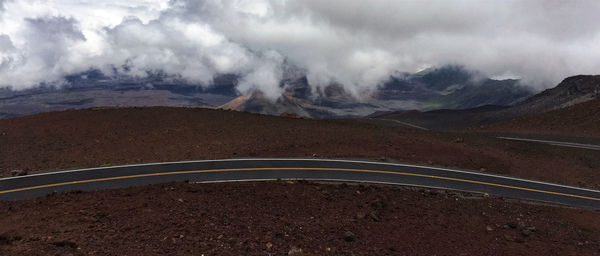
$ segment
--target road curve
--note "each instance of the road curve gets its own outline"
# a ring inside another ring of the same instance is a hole
[[[587,144],[576,143],[557,141],[546,140],[530,139],[525,138],[507,137],[497,137],[498,139],[509,140],[522,141],[529,142],[542,143],[555,146],[569,147],[593,150],[600,150],[600,146],[599,145]]]
[[[250,181],[255,180],[298,179],[311,180],[382,183],[435,188],[483,193],[492,195],[593,209],[600,209],[600,191],[515,178],[451,169],[401,164],[344,160],[314,159],[229,159],[227,160],[214,160],[159,163],[83,169],[38,174],[0,179],[0,200],[18,200],[39,197],[55,191],[62,192],[77,190],[84,191],[119,188],[161,183],[187,181],[196,182]]]

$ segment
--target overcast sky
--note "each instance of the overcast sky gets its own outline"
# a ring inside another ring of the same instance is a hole
[[[410,1],[388,0],[342,0],[338,1],[310,0],[171,0],[46,0],[0,0],[0,86],[28,88],[43,82],[59,82],[64,75],[96,68],[106,71],[126,64],[132,69],[120,71],[142,76],[149,70],[160,70],[173,75],[179,75],[192,82],[209,84],[216,73],[235,73],[243,76],[239,88],[243,92],[258,88],[275,98],[280,92],[278,86],[284,62],[305,70],[312,86],[319,86],[334,82],[342,83],[347,90],[356,93],[373,88],[396,72],[413,72],[429,67],[450,64],[460,64],[498,78],[520,78],[539,89],[555,85],[564,77],[577,74],[600,74],[600,1],[518,0],[487,1],[457,0]]]

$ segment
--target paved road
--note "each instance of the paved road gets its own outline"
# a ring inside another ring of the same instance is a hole
[[[529,142],[542,143],[557,146],[569,147],[586,149],[593,150],[600,150],[600,146],[598,145],[588,144],[574,143],[568,142],[554,141],[548,140],[528,139],[524,138],[508,137],[498,137],[496,138],[507,140],[524,141]]]
[[[372,118],[372,120],[383,120],[393,122],[400,124],[404,126],[406,126],[422,130],[429,131],[429,129],[424,127],[412,124],[407,122],[403,122],[398,120],[392,119],[376,118]]]
[[[485,193],[493,195],[595,209],[600,209],[600,191],[507,177],[457,170],[410,165],[359,161],[314,159],[234,159],[226,160],[195,161],[148,164],[74,170],[0,179],[0,200],[17,200],[38,197],[56,191],[60,192],[78,190],[88,191],[92,190],[117,188],[178,181],[208,182],[289,179],[298,179],[332,181],[354,181],[406,185]]]

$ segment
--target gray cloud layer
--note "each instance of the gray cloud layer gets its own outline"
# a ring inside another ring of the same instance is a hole
[[[242,76],[239,89],[243,92],[261,88],[271,98],[279,96],[278,82],[281,78],[284,63],[296,66],[306,71],[310,83],[315,87],[337,82],[356,95],[375,87],[397,71],[413,72],[427,67],[448,64],[462,64],[495,77],[519,77],[539,88],[553,85],[566,76],[582,73],[598,73],[600,67],[600,1],[516,0],[495,1],[443,0],[424,1],[362,0],[329,1],[313,0],[225,0],[219,1],[167,0],[133,0],[124,4],[119,1],[93,1],[79,0],[47,1],[0,1],[0,50],[0,86],[27,88],[43,82],[59,82],[65,74],[83,71],[93,67],[109,72],[126,64],[130,68],[119,72],[142,76],[149,70],[160,70],[196,82],[209,84],[214,75],[220,73],[235,73]]]

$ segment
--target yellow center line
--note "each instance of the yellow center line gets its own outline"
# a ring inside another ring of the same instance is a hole
[[[507,188],[526,191],[557,195],[591,200],[600,201],[600,198],[597,198],[557,192],[507,185],[486,182],[464,179],[431,175],[391,171],[352,169],[337,168],[240,168],[236,169],[218,169],[204,170],[182,171],[155,173],[132,175],[113,177],[102,178],[74,181],[26,187],[1,191],[0,194],[4,194],[22,191],[61,186],[86,183],[106,181],[126,179],[147,177],[168,175],[189,174],[200,173],[223,172],[246,171],[259,171],[282,170],[295,170],[320,171],[324,170],[335,171],[358,172],[371,173],[378,173],[400,175],[421,177],[462,182]]]

